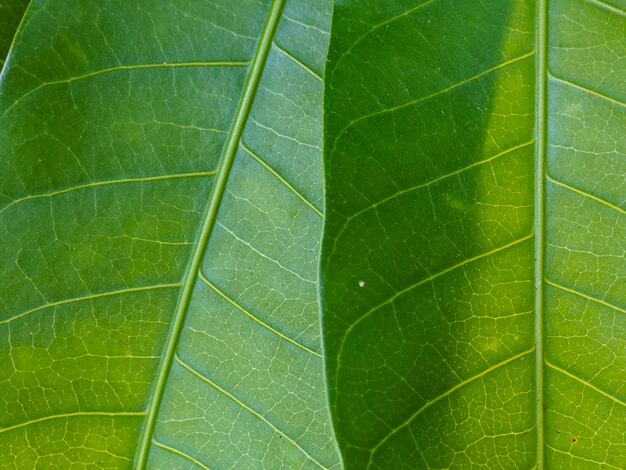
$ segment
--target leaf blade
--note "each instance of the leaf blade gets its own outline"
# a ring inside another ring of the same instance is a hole
[[[137,455],[137,465],[141,468],[145,468],[156,421],[163,394],[185,319],[194,286],[198,278],[199,268],[205,253],[209,237],[213,229],[234,159],[238,149],[242,133],[250,111],[263,70],[273,36],[284,5],[284,0],[272,1],[265,25],[259,37],[257,47],[252,58],[240,101],[234,116],[232,126],[229,132],[215,177],[215,181],[200,230],[185,277],[180,298],[165,345],[165,352],[157,377]]]
[[[28,0],[17,0],[12,2],[0,4],[0,16],[2,17],[2,21],[0,24],[0,69],[2,68],[5,62],[15,35],[19,28],[20,23],[28,6],[29,2]]]
[[[574,403],[601,403],[581,392],[570,402],[557,395],[567,393],[551,360],[557,352],[564,370],[571,368],[564,351],[576,358],[575,368],[591,367],[591,356],[604,365],[593,379],[622,388],[617,370],[623,362],[622,319],[593,319],[579,306],[575,317],[594,327],[587,340],[547,280],[545,302],[541,296],[544,272],[579,278],[580,286],[610,286],[606,294],[619,297],[624,290],[622,228],[623,158],[620,104],[600,95],[623,92],[623,18],[611,4],[595,14],[596,3],[551,1],[543,40],[539,35],[542,2],[499,2],[488,9],[480,2],[418,2],[380,6],[366,1],[341,1],[336,5],[326,78],[325,113],[325,148],[327,211],[322,257],[323,319],[332,415],[346,468],[439,468],[475,466],[490,468],[541,468],[545,440],[546,468],[576,466],[577,451],[582,465],[624,462],[619,445],[620,409],[607,416],[606,428],[583,424],[576,445],[557,439],[571,460],[553,452],[557,429],[573,428],[573,419],[559,423],[559,411],[575,412]],[[614,107],[599,114],[554,91],[556,79],[547,77],[549,63],[551,73],[576,73],[585,88],[602,83],[593,96]],[[587,216],[574,211],[582,199],[619,214]],[[569,180],[555,184],[554,170],[585,183],[585,191]],[[604,445],[593,451],[586,442],[595,432]],[[586,140],[577,136],[583,123],[590,125]],[[594,231],[586,237],[571,235],[593,225]],[[557,194],[568,185],[578,199]],[[600,339],[605,344],[596,357],[590,352]],[[542,426],[543,410],[537,400],[546,399],[546,424]],[[545,196],[546,236],[542,227]],[[603,203],[600,192],[613,195]],[[545,251],[546,269],[539,263]],[[576,328],[580,336],[566,336]],[[543,175],[544,148],[547,176]]]
[[[10,393],[4,394],[0,454],[19,467],[66,465],[77,462],[120,468],[131,468],[154,379],[211,188],[219,161],[270,2],[142,2],[141,8],[126,1],[109,3],[87,2],[76,5],[70,16],[64,2],[35,2],[8,72],[0,83],[0,140],[10,153],[3,159],[0,196],[2,285],[0,299],[3,366],[0,380]],[[194,430],[190,447],[180,434],[168,434],[166,418],[155,419],[158,442],[146,437],[149,468],[192,466],[254,466],[261,460],[330,467],[337,462],[326,410],[317,326],[316,263],[321,223],[321,154],[319,149],[321,102],[320,66],[325,55],[330,2],[313,1],[286,3],[290,24],[278,21],[275,42],[265,41],[270,53],[250,114],[259,124],[239,122],[246,148],[235,146],[233,172],[227,184],[205,265],[207,278],[219,291],[197,281],[191,327],[208,322],[208,336],[184,326],[182,359],[223,390],[258,413],[233,421],[250,427],[237,436],[237,444],[224,453],[219,435]],[[236,372],[206,366],[227,363],[230,351],[224,344],[236,348]],[[210,385],[196,378],[186,392],[211,393]],[[226,240],[245,257],[234,259],[219,252]],[[48,50],[27,47],[43,36],[52,38]],[[167,387],[162,409],[166,409],[177,391]],[[65,448],[56,451],[44,435],[50,435]],[[219,400],[222,420],[233,408]],[[172,376],[187,372],[176,359]],[[240,267],[251,275],[227,277]],[[270,280],[245,286],[252,276]],[[130,28],[143,33],[131,37],[121,33]],[[27,449],[18,456],[12,449],[17,445]],[[259,265],[251,252],[269,265]],[[25,254],[19,244],[33,246]],[[29,113],[41,119],[31,123]],[[233,416],[248,412],[241,407]]]

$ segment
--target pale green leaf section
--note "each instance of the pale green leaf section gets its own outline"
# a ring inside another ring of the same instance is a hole
[[[298,49],[286,49],[288,44],[307,44],[310,50],[319,50],[328,41],[329,3],[316,1],[307,6],[297,2],[285,6],[242,138],[196,283],[158,419],[148,468],[162,468],[157,464],[166,446],[178,449],[178,458],[210,463],[210,468],[331,468],[337,461],[328,420],[323,383],[317,296],[317,257],[321,232],[321,164],[321,104],[322,82],[314,69],[317,59]],[[299,14],[309,21],[294,38],[293,20]],[[210,438],[211,446],[200,444]]]
[[[547,469],[624,469],[626,465],[626,111],[626,4],[619,2],[551,0],[548,11],[548,26],[546,190],[544,329],[544,462]]]
[[[418,0],[414,1],[336,0],[325,82],[325,119],[326,219],[322,253],[322,297],[325,351],[331,411],[343,462],[347,469],[626,469],[626,8],[623,0]]]
[[[75,465],[100,468],[331,468],[338,463],[326,403],[321,354],[317,292],[317,264],[322,218],[321,108],[323,70],[332,5],[326,0],[253,1],[34,1],[19,30],[0,82],[0,392],[0,468],[69,468]]]

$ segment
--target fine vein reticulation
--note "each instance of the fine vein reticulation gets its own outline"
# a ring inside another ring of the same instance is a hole
[[[482,1],[428,0],[378,9],[375,0],[346,0],[335,11],[325,87],[325,154],[327,214],[322,258],[322,299],[327,373],[334,426],[346,468],[622,468],[626,463],[624,407],[626,347],[623,337],[626,284],[625,153],[624,141],[625,13],[616,3],[592,0]]]
[[[202,223],[183,285],[182,290],[165,345],[165,351],[157,376],[144,428],[138,449],[137,464],[139,468],[145,468],[151,441],[160,405],[186,314],[204,255],[206,251],[206,246],[214,224],[241,138],[259,83],[284,4],[284,0],[273,0],[267,20],[259,38],[257,48],[252,60],[240,102],[234,116],[233,123],[224,147],[224,152],[221,158],[204,219]]]
[[[142,2],[140,6],[122,0],[110,2],[33,2],[17,34],[0,83],[0,143],[5,152],[0,160],[0,423],[0,454],[8,468],[66,468],[76,464],[116,468],[332,468],[339,465],[326,407],[317,297],[317,263],[322,217],[321,110],[323,68],[329,35],[331,3],[323,0],[172,2]]]

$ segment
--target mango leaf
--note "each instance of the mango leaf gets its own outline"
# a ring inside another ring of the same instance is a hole
[[[335,5],[325,87],[325,154],[327,215],[322,252],[322,294],[324,338],[332,418],[346,468],[622,469],[626,467],[626,145],[626,4],[620,0],[465,0],[381,1],[373,0],[338,0]]]
[[[327,0],[181,0],[33,1],[17,34],[0,82],[0,437],[0,468],[330,468],[338,462],[326,405],[317,300],[318,256],[322,218],[321,103],[323,70],[332,5]]]
[[[16,32],[29,2],[28,0],[4,0],[0,2],[0,69],[2,68]]]

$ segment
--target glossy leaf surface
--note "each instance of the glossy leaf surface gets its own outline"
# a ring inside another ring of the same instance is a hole
[[[332,416],[346,468],[622,469],[626,467],[626,158],[626,15],[623,2],[591,0],[415,1],[338,0],[335,5],[325,91],[325,154],[327,215],[322,253],[322,301],[326,359]]]
[[[74,465],[102,468],[330,468],[338,461],[330,430],[323,380],[317,300],[318,255],[322,217],[321,107],[323,70],[332,8],[329,0],[243,1],[35,1],[31,6],[16,39],[0,85],[0,454],[1,468],[69,468]]]

